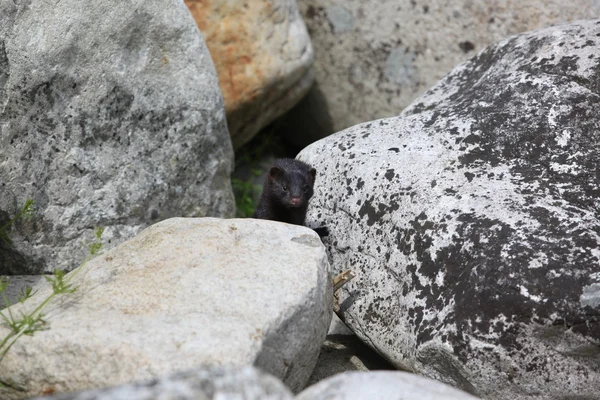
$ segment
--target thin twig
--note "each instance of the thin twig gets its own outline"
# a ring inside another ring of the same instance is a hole
[[[356,276],[353,271],[349,270],[346,270],[339,274],[334,277],[333,282],[333,287],[334,293],[351,280]]]

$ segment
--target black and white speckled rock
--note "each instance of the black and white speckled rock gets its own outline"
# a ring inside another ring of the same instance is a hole
[[[0,223],[16,213],[27,197],[35,199],[37,214],[28,224],[17,224],[11,233],[18,255],[0,246],[0,274],[34,272],[75,266],[84,258],[95,227],[105,226],[104,242],[110,247],[134,235],[149,224],[174,216],[232,216],[234,205],[229,176],[233,156],[222,99],[214,66],[201,35],[183,2],[170,0],[81,2],[77,1],[43,2],[0,0]]]
[[[403,112],[401,116],[358,125],[309,146],[298,156],[320,171],[307,222],[316,225],[325,222],[330,226],[329,251],[334,270],[354,269],[358,276],[342,289],[341,314],[353,331],[397,366],[455,385],[487,399],[565,398],[596,399],[600,390],[600,118],[600,21],[587,21],[515,36],[485,50],[467,63],[462,64]]]
[[[290,391],[276,378],[251,367],[243,368],[212,368],[200,369],[177,373],[167,377],[140,383],[134,383],[103,389],[92,390],[83,392],[66,394],[42,398],[48,400],[151,400],[156,399],[199,400],[222,399],[251,400],[291,400],[293,397]]]

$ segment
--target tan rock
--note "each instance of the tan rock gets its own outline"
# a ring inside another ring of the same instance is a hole
[[[14,399],[51,392],[59,393],[111,386],[158,377],[199,366],[255,366],[279,378],[293,390],[300,390],[310,377],[331,320],[332,290],[330,271],[324,247],[316,233],[308,228],[269,221],[248,219],[194,219],[174,218],[153,225],[134,238],[99,256],[67,275],[78,289],[75,293],[53,298],[45,310],[47,329],[19,339],[0,364],[0,380],[21,392],[0,391],[0,398]],[[29,311],[39,304],[50,292],[46,286],[24,304]],[[0,339],[7,333],[7,328],[0,326]],[[16,314],[23,308],[18,305],[10,308]]]
[[[314,80],[312,69],[313,53],[311,42],[294,0],[253,0],[241,2],[236,0],[184,0],[204,35],[217,70],[225,102],[229,128],[234,147],[238,148],[249,140],[262,128],[296,104],[307,92]]]

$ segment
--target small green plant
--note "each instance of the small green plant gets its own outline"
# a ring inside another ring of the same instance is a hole
[[[44,329],[46,324],[44,317],[43,311],[47,304],[56,296],[75,292],[77,288],[70,282],[90,259],[99,252],[102,246],[101,237],[103,233],[103,228],[98,228],[95,232],[95,238],[90,246],[89,253],[85,260],[81,263],[80,268],[67,277],[65,270],[56,270],[52,276],[45,277],[52,287],[52,292],[31,311],[26,313],[20,312],[20,316],[13,313],[10,307],[12,305],[6,294],[6,290],[8,286],[8,280],[4,279],[0,279],[0,293],[6,306],[6,310],[0,311],[0,317],[6,326],[10,328],[10,332],[0,341],[0,362],[12,346],[22,335],[32,335],[37,331]],[[21,292],[18,298],[19,303],[23,303],[33,295],[31,287],[25,287]]]
[[[236,200],[236,217],[251,217],[254,212],[257,205],[257,201],[262,190],[262,184],[259,185],[251,183],[264,171],[264,165],[261,167],[261,161],[264,161],[266,157],[271,156],[278,158],[289,156],[280,135],[280,131],[285,125],[281,120],[277,120],[266,127],[249,142],[235,152],[236,170],[250,171],[250,177],[246,180],[235,178],[232,179],[232,185]]]
[[[30,219],[34,212],[34,203],[32,199],[27,199],[22,209],[10,220],[7,223],[0,227],[0,239],[4,241],[7,245],[12,246],[12,241],[8,234],[9,228],[20,218]]]
[[[232,186],[234,191],[236,202],[236,217],[251,217],[257,205],[255,199],[260,196],[261,186],[252,183],[253,178],[260,175],[260,171],[255,169],[251,169],[252,177],[247,181],[235,178],[232,179]]]

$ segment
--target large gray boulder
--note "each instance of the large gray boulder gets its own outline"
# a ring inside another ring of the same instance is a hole
[[[252,367],[238,368],[213,367],[211,368],[195,369],[148,381],[123,385],[114,387],[52,396],[39,397],[38,400],[158,400],[225,400],[229,399],[242,400],[293,400],[292,394],[279,380]]]
[[[410,106],[401,116],[356,126],[309,146],[298,156],[320,172],[308,217],[308,225],[329,225],[328,251],[335,274],[350,267],[358,276],[340,290],[340,316],[352,330],[397,367],[435,378],[487,399],[531,399],[597,398],[600,379],[600,126],[600,21],[587,21],[515,36],[488,48],[466,63],[461,65]]]
[[[370,0],[299,0],[298,3],[310,34],[315,52],[315,70],[318,89],[309,93],[310,98],[303,102],[303,109],[294,111],[304,115],[295,115],[294,121],[315,120],[321,123],[308,122],[313,130],[323,129],[322,134],[329,134],[359,123],[384,117],[396,116],[416,98],[433,85],[456,65],[467,60],[486,46],[514,34],[580,19],[600,17],[600,3],[596,0],[565,1],[561,0],[480,0],[430,1],[400,0],[392,1]],[[328,130],[328,120],[333,122],[333,131]]]
[[[112,246],[134,235],[147,225],[172,216],[231,216],[235,210],[229,178],[233,157],[217,75],[202,37],[183,2],[162,0],[139,2],[104,1],[91,4],[73,0],[54,2],[19,2],[0,0],[0,219],[6,220],[14,215],[27,197],[35,200],[37,211],[32,221],[17,223],[11,233],[15,246],[12,250],[0,246],[0,273],[35,272],[57,268],[73,268],[84,258],[95,227],[104,226],[106,246]]]
[[[332,280],[324,247],[316,233],[305,227],[255,219],[173,218],[153,225],[131,239],[66,275],[77,292],[53,298],[44,310],[46,329],[18,339],[0,363],[0,380],[13,390],[0,391],[0,398],[18,399],[50,392],[59,393],[105,387],[159,377],[199,366],[256,366],[280,379],[295,392],[302,389],[310,377],[330,323],[332,310]],[[50,292],[50,288],[38,286],[38,292],[23,305],[19,304],[10,308],[14,315],[33,310]],[[0,337],[4,337],[9,329],[0,325]]]

